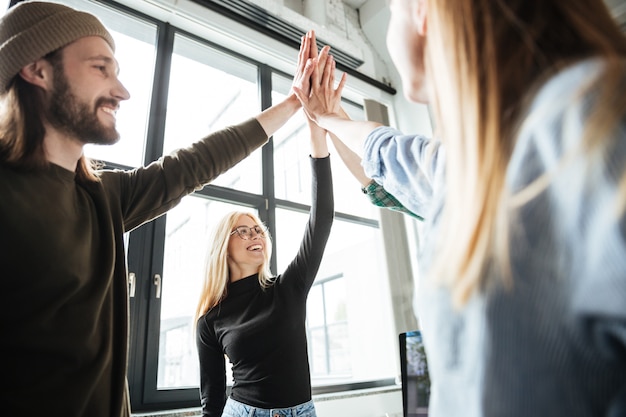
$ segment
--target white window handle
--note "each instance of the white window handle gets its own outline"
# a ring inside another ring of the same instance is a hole
[[[156,287],[156,297],[157,299],[161,298],[161,288],[162,280],[160,274],[155,274],[153,282]]]
[[[135,296],[136,282],[136,276],[134,272],[130,272],[128,276],[129,293],[129,297],[133,298]]]

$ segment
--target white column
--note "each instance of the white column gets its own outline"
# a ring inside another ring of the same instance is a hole
[[[413,309],[414,281],[415,274],[412,259],[416,254],[412,253],[407,234],[408,229],[405,221],[410,221],[407,215],[383,208],[380,213],[381,231],[386,258],[394,321],[395,334],[411,330],[416,330],[418,326],[416,315]],[[388,108],[375,100],[365,99],[364,104],[367,120],[389,125]]]

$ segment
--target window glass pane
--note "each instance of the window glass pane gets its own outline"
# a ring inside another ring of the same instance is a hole
[[[353,223],[335,219],[328,244],[314,285],[307,301],[307,321],[313,386],[394,378],[396,374],[397,337],[394,333],[390,299],[390,294],[380,233],[378,228]],[[282,272],[297,253],[309,214],[285,209],[277,209],[276,248],[278,271]]]
[[[307,319],[308,333],[314,342],[309,344],[309,355],[314,364],[311,368],[311,372],[314,379],[322,380],[328,377],[350,379],[351,375],[351,369],[349,335],[346,311],[347,303],[346,280],[341,276],[328,279],[319,277],[312,288],[307,303]]]
[[[121,102],[117,117],[117,128],[120,133],[120,141],[114,145],[85,145],[85,154],[91,158],[132,167],[143,165],[144,161],[144,153],[156,55],[156,47],[157,30],[154,24],[142,21],[102,5],[80,0],[70,0],[63,2],[69,6],[82,10],[88,11],[98,16],[113,36],[116,46],[115,55],[120,67],[119,78],[130,93],[131,99]]]
[[[308,334],[308,343],[310,347],[309,352],[310,371],[313,379],[317,375],[328,375],[327,348],[327,341],[325,328],[321,327],[322,328],[310,328]]]
[[[258,114],[260,110],[257,82],[257,67],[184,36],[177,35],[175,39],[168,99],[164,150],[166,154],[181,147],[189,145],[210,133],[226,126],[239,123]],[[262,186],[261,164],[261,150],[259,150],[216,179],[213,184],[259,194]]]
[[[10,2],[10,0],[0,0],[0,16],[3,16],[6,12],[9,6]]]
[[[192,196],[184,198],[179,205],[166,214],[166,235],[164,251],[165,257],[163,269],[157,388],[162,389],[189,387],[196,387],[199,383],[199,367],[194,333],[195,325],[193,320],[203,277],[208,242],[212,228],[223,215],[233,210],[241,210],[241,206],[219,202],[199,197]]]
[[[324,303],[327,315],[327,323],[330,324],[346,322],[346,298],[347,294],[346,289],[346,280],[342,278],[337,278],[324,283],[325,302]]]
[[[308,160],[309,150],[309,131],[304,114],[301,110],[280,130],[274,136],[275,193],[277,198],[310,205],[310,164]],[[333,174],[333,182],[336,211],[368,218],[377,218],[379,209],[368,201],[367,197],[361,192],[361,184],[349,171],[332,145],[332,141],[328,139],[329,149]],[[291,85],[291,80],[281,76],[274,74],[272,81],[273,88],[272,101],[277,102],[283,100]],[[343,106],[353,120],[365,120],[363,108],[344,101]]]
[[[277,198],[309,205],[311,204],[311,195],[310,188],[311,180],[309,128],[306,124],[302,110],[299,110],[297,114],[288,121],[285,126],[275,133],[273,137],[274,150],[275,192]],[[273,93],[273,102],[278,102],[284,98]]]
[[[330,375],[344,375],[349,376],[352,370],[350,356],[351,358],[350,351],[349,328],[347,323],[342,323],[328,326],[329,352],[328,351],[329,361]]]
[[[322,292],[323,288],[320,284],[312,287],[308,296],[307,313],[307,323],[310,328],[324,326],[325,321],[324,300]]]

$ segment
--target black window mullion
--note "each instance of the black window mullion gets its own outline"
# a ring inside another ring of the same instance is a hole
[[[148,279],[150,272],[151,248],[153,243],[154,227],[153,223],[148,223],[130,233],[128,244],[128,271],[135,275],[135,282],[134,295],[130,299],[130,335],[128,377],[131,405],[133,409],[140,409],[143,396],[143,384],[145,372],[143,359],[146,343],[146,335],[147,329],[145,317],[147,318],[151,284]]]
[[[162,156],[163,150],[169,85],[172,57],[174,45],[175,29],[168,23],[163,23],[159,26],[157,44],[157,55],[155,65],[154,85],[153,86],[146,145],[144,157],[144,162],[148,164]]]
[[[154,238],[152,248],[150,279],[150,288],[146,320],[147,325],[146,342],[143,359],[145,364],[144,371],[141,408],[146,410],[153,409],[199,406],[198,388],[186,389],[158,390],[158,366],[160,339],[161,299],[157,294],[157,287],[154,283],[157,277],[161,280],[159,288],[163,288],[165,280],[176,278],[163,276],[165,257],[164,249],[166,236],[166,226],[167,214],[153,221],[154,227]],[[165,129],[170,76],[176,29],[168,23],[164,23],[159,32],[155,73],[151,110],[145,154],[146,165],[162,156],[164,147]]]
[[[135,348],[130,351],[130,369],[133,373],[133,378],[128,380],[133,411],[150,409],[156,392],[156,379],[158,351],[154,346],[155,339],[158,347],[158,337],[160,314],[160,301],[155,295],[154,277],[158,274],[162,279],[163,267],[163,253],[165,238],[165,216],[142,226],[149,238],[143,240],[141,247],[139,256],[144,267],[138,279],[141,283],[142,295],[134,301],[138,304],[135,308],[137,315],[131,324],[131,338],[135,338]],[[144,164],[148,164],[162,156],[163,149],[169,82],[175,32],[174,28],[169,23],[159,23],[158,30],[154,78],[144,157]],[[135,260],[129,258],[129,263]]]
[[[165,280],[175,280],[175,277],[168,277],[163,275],[165,256],[166,215],[158,218],[153,221],[155,231],[152,249],[150,287],[147,314],[147,327],[145,357],[145,365],[142,409],[148,410],[193,407],[200,407],[199,388],[158,390],[157,384],[161,321],[161,297],[157,295],[157,291],[161,292],[154,283],[154,279],[158,274],[161,280],[159,288],[163,288]]]

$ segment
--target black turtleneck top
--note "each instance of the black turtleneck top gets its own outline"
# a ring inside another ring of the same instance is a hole
[[[232,398],[242,403],[261,408],[285,408],[304,403],[312,399],[305,324],[306,316],[306,299],[318,271],[334,217],[334,204],[330,160],[326,158],[311,158],[312,170],[312,205],[310,215],[298,253],[283,273],[277,276],[273,285],[264,289],[260,285],[257,274],[229,284],[227,298],[198,319],[196,336],[200,365],[200,389],[203,417],[220,417],[226,401],[226,385],[225,356],[231,361],[234,382],[231,392]]]

